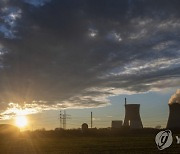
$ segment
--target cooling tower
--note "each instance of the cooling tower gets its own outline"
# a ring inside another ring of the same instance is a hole
[[[170,129],[175,128],[180,128],[180,104],[178,103],[171,103],[173,104],[169,104],[169,117],[167,125],[167,128],[172,128]]]
[[[140,104],[126,104],[126,99],[125,102],[125,115],[124,124],[122,125],[127,126],[131,128],[136,129],[143,128],[142,122],[141,119],[139,110],[140,108]]]

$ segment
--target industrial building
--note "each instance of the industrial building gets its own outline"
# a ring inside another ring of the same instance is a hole
[[[111,126],[112,129],[117,129],[122,127],[123,121],[119,120],[113,120]]]
[[[88,124],[87,123],[83,123],[81,127],[82,127],[82,131],[85,132],[88,130]]]

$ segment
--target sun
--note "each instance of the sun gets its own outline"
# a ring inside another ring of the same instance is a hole
[[[17,116],[15,120],[16,125],[21,128],[25,127],[26,125],[27,127],[28,121],[26,117],[27,116],[20,115],[22,116]]]

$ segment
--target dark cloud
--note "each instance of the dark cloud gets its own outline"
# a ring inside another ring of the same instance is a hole
[[[42,1],[35,0],[27,1],[2,2],[1,10],[7,10],[5,14],[1,13],[0,36],[1,63],[0,80],[0,98],[1,102],[13,102],[23,106],[25,101],[28,106],[34,105],[40,108],[75,107],[93,107],[106,105],[108,96],[116,95],[124,93],[141,92],[179,86],[180,49],[180,37],[179,0],[174,0],[170,1],[164,0],[157,1],[131,0],[108,1],[83,0],[76,1],[72,0],[60,0]],[[6,26],[6,29],[1,28]]]
[[[28,4],[32,5],[36,7],[40,7],[51,1],[52,0],[24,0],[22,1]]]

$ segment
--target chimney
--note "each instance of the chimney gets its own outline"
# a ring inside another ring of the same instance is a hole
[[[173,104],[169,104],[169,117],[168,121],[167,126],[168,129],[179,128],[180,128],[180,104],[178,103],[171,103]]]
[[[141,119],[139,110],[140,108],[140,104],[126,104],[125,102],[125,115],[124,124],[122,125],[127,126],[131,128],[134,129],[144,128],[143,127]]]

